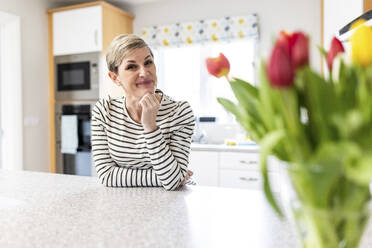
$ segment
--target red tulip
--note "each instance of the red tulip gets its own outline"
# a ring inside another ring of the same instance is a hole
[[[296,69],[309,64],[309,42],[308,38],[304,33],[300,32],[296,32],[292,34],[290,44],[291,57],[294,68]]]
[[[280,44],[283,45],[288,44],[288,47],[292,63],[294,68],[296,69],[301,67],[302,66],[309,64],[309,42],[308,38],[304,33],[300,32],[295,32],[291,34],[286,33],[285,31],[281,31],[277,39],[276,44]]]
[[[294,70],[291,59],[289,46],[289,42],[279,41],[275,46],[273,50],[269,61],[268,68],[268,74],[271,84],[278,87],[284,87],[289,86],[293,84],[294,76]]]
[[[292,45],[292,38],[291,40],[292,35],[290,34],[289,34],[283,30],[279,32],[279,34],[276,41],[276,44],[283,45],[288,47],[289,50]]]
[[[221,76],[226,76],[228,75],[230,70],[230,66],[229,62],[225,56],[221,53],[220,52],[219,57],[211,58],[207,58],[206,61],[206,66],[209,73],[214,76],[218,78],[223,77]]]
[[[331,42],[331,46],[329,51],[327,54],[327,63],[329,70],[333,70],[332,69],[333,62],[336,56],[340,53],[345,51],[343,46],[341,42],[335,37],[334,37]]]

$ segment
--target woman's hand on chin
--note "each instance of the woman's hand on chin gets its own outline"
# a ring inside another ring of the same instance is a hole
[[[159,101],[154,93],[146,93],[139,102],[140,106],[142,107],[141,122],[145,132],[150,132],[154,131],[157,127],[156,122],[156,118],[160,105]]]

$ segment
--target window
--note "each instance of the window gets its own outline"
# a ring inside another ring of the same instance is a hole
[[[217,102],[217,97],[222,97],[234,100],[233,92],[225,79],[218,79],[208,74],[205,64],[206,57],[216,57],[221,52],[230,60],[230,76],[241,78],[255,84],[254,63],[256,55],[255,48],[256,40],[240,40],[227,43],[223,42],[216,44],[205,44],[171,48],[161,48],[154,51],[155,61],[157,66],[158,80],[158,87],[166,94],[177,100],[187,100],[191,105],[196,116],[217,116],[218,122],[222,123],[231,122],[234,118],[225,111],[221,105]]]

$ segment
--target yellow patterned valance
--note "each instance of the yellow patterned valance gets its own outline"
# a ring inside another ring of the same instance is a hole
[[[252,15],[244,16],[227,17],[220,19],[203,20],[192,22],[178,23],[171,25],[159,26],[155,26],[143,29],[141,36],[149,45],[151,47],[155,48],[160,47],[177,46],[207,42],[230,41],[235,39],[254,38],[258,39],[259,35],[258,24],[258,19],[256,14],[250,14]]]

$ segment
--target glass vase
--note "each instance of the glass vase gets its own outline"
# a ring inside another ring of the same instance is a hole
[[[363,235],[367,223],[369,218],[369,207],[367,206],[359,211],[348,212],[331,209],[320,209],[311,207],[304,205],[299,202],[294,201],[291,205],[300,240],[303,248],[357,248]]]
[[[371,208],[371,196],[368,185],[360,185],[351,180],[343,174],[340,166],[324,165],[305,165],[295,166],[287,165],[286,169],[287,175],[287,182],[290,188],[291,193],[290,200],[290,208],[299,237],[303,248],[357,248],[359,245],[369,219]]]

